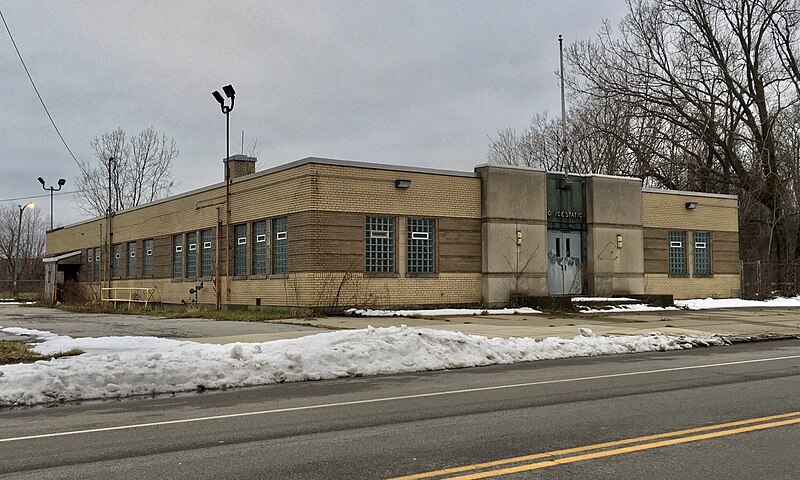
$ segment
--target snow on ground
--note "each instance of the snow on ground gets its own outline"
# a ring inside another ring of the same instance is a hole
[[[636,299],[629,298],[623,297],[575,297],[570,300],[574,303],[593,302],[603,302],[626,301],[636,301]]]
[[[631,312],[657,311],[682,309],[695,310],[733,308],[755,308],[800,307],[800,296],[791,298],[779,297],[768,300],[747,300],[735,298],[717,299],[708,298],[704,299],[674,300],[675,307],[659,307],[642,304],[626,304],[605,308],[592,308],[584,306],[578,306],[581,313],[608,313]]]
[[[116,398],[125,396],[250,386],[286,382],[445,369],[570,357],[686,349],[696,346],[721,345],[726,342],[718,337],[671,336],[658,333],[631,336],[599,337],[585,328],[573,339],[549,338],[539,341],[528,338],[490,338],[456,332],[402,326],[330,332],[294,339],[260,343],[206,344],[150,337],[121,337],[73,338],[36,330],[0,327],[0,331],[36,337],[35,351],[45,355],[77,348],[85,351],[82,355],[26,364],[0,366],[0,406],[25,405],[74,400]]]
[[[710,298],[702,299],[680,300],[673,302],[680,307],[693,310],[733,308],[786,307],[800,307],[800,296],[798,297],[779,297],[768,300],[747,300],[735,298],[721,299],[714,299]]]
[[[345,311],[346,314],[361,316],[388,317],[441,316],[472,315],[499,315],[522,314],[537,314],[541,312],[532,308],[525,307],[521,308],[483,309],[438,309],[416,310],[390,310],[356,309],[352,308]]]

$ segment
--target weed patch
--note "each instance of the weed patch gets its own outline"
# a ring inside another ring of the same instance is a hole
[[[42,360],[49,360],[62,357],[80,355],[83,351],[75,349],[50,355],[41,355],[33,351],[30,344],[22,341],[10,340],[0,340],[0,365],[23,363],[30,363]]]

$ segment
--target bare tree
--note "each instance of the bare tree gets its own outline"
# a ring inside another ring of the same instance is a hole
[[[81,173],[77,180],[77,186],[83,201],[78,202],[80,209],[89,216],[103,216],[109,207],[108,183],[111,176],[111,209],[117,211],[153,201],[169,195],[175,183],[171,173],[174,159],[178,156],[179,152],[173,140],[149,127],[135,136],[129,136],[120,128],[97,137],[91,143],[97,159],[93,162],[82,162]]]
[[[17,279],[24,279],[44,276],[41,260],[44,252],[45,234],[48,224],[40,209],[27,209],[23,212],[21,229],[19,229],[20,213],[18,205],[14,204],[0,205],[0,258],[2,262],[2,277],[13,282],[14,261],[17,256],[17,241],[19,237],[19,249],[17,267]]]

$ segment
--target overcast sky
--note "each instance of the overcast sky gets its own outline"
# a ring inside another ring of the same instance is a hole
[[[335,2],[196,1],[70,2],[0,1],[2,12],[44,100],[71,149],[79,159],[92,159],[91,139],[119,127],[132,134],[151,126],[175,139],[180,152],[174,168],[178,193],[222,181],[226,122],[210,92],[230,83],[238,93],[231,117],[231,154],[239,151],[243,129],[247,145],[258,139],[260,170],[310,156],[471,171],[476,164],[485,163],[489,137],[504,127],[524,128],[536,112],[560,113],[557,34],[563,34],[566,42],[593,37],[605,18],[616,24],[626,11],[625,1],[563,1],[419,2],[357,1]],[[78,169],[51,125],[28,80],[4,28],[0,24],[0,80],[3,110],[0,125],[0,201],[19,204],[32,199],[49,215],[49,202],[36,179],[40,175],[50,183],[66,177],[65,191],[73,190]],[[55,226],[82,220],[71,195],[56,196]]]

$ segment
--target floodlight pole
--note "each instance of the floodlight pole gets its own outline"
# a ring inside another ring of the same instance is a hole
[[[45,181],[42,177],[38,177],[38,180],[41,184],[44,190],[50,190],[50,230],[53,230],[53,191],[60,191],[63,186],[66,182],[64,178],[58,180],[58,189],[53,186],[47,187]]]
[[[562,159],[564,176],[567,176],[569,167],[568,156],[568,147],[566,141],[566,137],[567,133],[566,126],[565,95],[564,80],[563,51],[563,42],[562,35],[558,35],[560,63],[560,77],[561,99],[561,118],[562,136],[561,140],[562,146]]]
[[[226,268],[225,272],[226,282],[230,272],[230,254],[231,232],[231,197],[230,188],[231,182],[230,161],[230,112],[233,110],[235,101],[235,91],[230,84],[222,88],[223,92],[232,101],[228,107],[219,91],[213,91],[212,96],[219,102],[222,112],[226,118],[226,154],[225,161],[226,205]],[[217,281],[216,300],[218,310],[220,307],[220,293],[221,285]],[[226,294],[226,300],[230,296]],[[219,272],[219,264],[217,268]]]
[[[17,234],[16,245],[13,267],[12,297],[16,299],[18,292],[18,281],[17,274],[19,254],[20,243],[22,222],[22,218],[24,210],[30,206],[33,207],[35,203],[29,202],[23,206],[21,205],[18,206],[19,210],[19,218]]]

